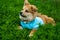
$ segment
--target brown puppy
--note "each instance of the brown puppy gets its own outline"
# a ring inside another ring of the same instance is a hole
[[[32,5],[27,1],[29,0],[25,0],[24,4],[23,9],[20,14],[20,16],[19,16],[21,20],[27,23],[32,21],[33,20],[37,17],[39,17],[43,20],[44,24],[51,23],[54,27],[55,23],[55,22],[53,18],[47,16],[37,12],[38,8],[37,10],[36,6]],[[30,37],[33,36],[33,35],[36,30],[37,29],[32,29],[32,30],[29,35]],[[19,28],[19,29],[23,29],[20,25]]]

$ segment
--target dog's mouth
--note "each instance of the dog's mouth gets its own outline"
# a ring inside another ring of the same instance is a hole
[[[20,16],[22,17],[26,17],[25,18],[28,16],[22,15],[20,12]]]
[[[26,18],[28,16],[23,15],[21,16]]]

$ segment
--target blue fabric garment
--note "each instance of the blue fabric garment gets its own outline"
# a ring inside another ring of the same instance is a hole
[[[44,24],[43,20],[39,17],[37,17],[32,21],[27,23],[23,21],[20,22],[20,23],[23,29],[24,28],[33,29],[37,29],[39,26],[39,24],[42,25]]]

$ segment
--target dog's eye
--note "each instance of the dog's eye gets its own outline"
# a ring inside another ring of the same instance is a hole
[[[29,12],[27,9],[25,12]]]

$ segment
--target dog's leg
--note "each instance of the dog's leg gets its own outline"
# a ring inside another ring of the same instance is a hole
[[[20,26],[18,26],[18,29],[24,29]]]
[[[49,17],[47,21],[47,22],[52,24],[54,27],[56,25],[54,19],[50,17]]]
[[[54,27],[56,25],[54,19],[52,18],[50,18],[51,22],[51,23]]]
[[[54,26],[55,26],[55,22],[54,19],[45,15],[41,15],[43,19],[45,23],[50,23]],[[46,20],[44,20],[44,19],[45,19]]]
[[[30,32],[29,37],[33,36],[33,35],[36,31],[36,29],[34,29]]]

